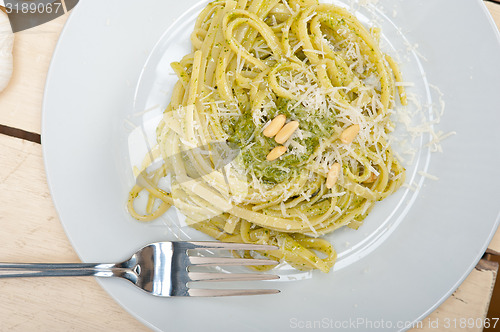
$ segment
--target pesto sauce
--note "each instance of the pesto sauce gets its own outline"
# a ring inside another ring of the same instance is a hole
[[[273,148],[279,145],[273,138],[265,137],[262,133],[263,126],[258,127],[254,124],[251,112],[247,110],[239,117],[222,123],[223,128],[230,137],[228,141],[240,147],[242,160],[246,169],[250,168],[254,173],[266,183],[273,184],[284,182],[298,175],[303,165],[315,151],[321,139],[333,135],[333,127],[335,120],[333,113],[321,114],[316,110],[307,110],[302,104],[292,109],[297,101],[279,98],[275,101],[277,107],[269,111],[266,122],[281,114],[285,114],[288,120],[297,120],[300,124],[299,129],[313,134],[300,140],[297,136],[294,140],[306,147],[306,152],[299,155],[290,153],[291,148],[281,157],[273,161],[267,161],[266,157]]]

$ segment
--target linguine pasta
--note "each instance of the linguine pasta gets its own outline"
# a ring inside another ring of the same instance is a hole
[[[193,51],[171,65],[178,77],[170,102],[157,129],[157,147],[148,155],[129,198],[128,207],[132,216],[141,221],[154,220],[174,205],[184,214],[190,226],[221,241],[275,244],[281,249],[261,254],[286,262],[299,269],[318,269],[327,273],[335,262],[336,254],[332,245],[320,236],[345,226],[357,229],[376,203],[397,190],[404,183],[405,171],[391,151],[389,133],[395,128],[389,117],[396,102],[394,96],[398,94],[401,104],[406,105],[405,89],[396,83],[402,80],[395,61],[379,49],[379,29],[366,29],[348,10],[329,4],[320,4],[313,0],[228,0],[210,2],[198,17],[191,38]],[[141,190],[148,190],[149,200],[145,215],[136,211],[134,201]],[[170,175],[171,188],[168,192],[159,188],[159,180]],[[156,159],[163,161],[161,166],[149,172],[145,169]],[[228,160],[221,157],[225,150],[238,151]],[[225,149],[216,148],[217,143],[225,143]],[[243,256],[256,254],[248,252]]]

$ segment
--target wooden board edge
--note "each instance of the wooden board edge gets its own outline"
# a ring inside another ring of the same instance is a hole
[[[493,274],[492,279],[492,281],[490,287],[490,297],[489,297],[485,307],[484,317],[488,317],[487,316],[494,290],[497,276],[498,275],[499,263],[494,261],[490,261],[482,258],[476,266],[475,269],[482,272],[489,272]]]
[[[499,267],[499,263],[494,261],[490,261],[485,259],[481,259],[477,265],[476,265],[475,269],[481,271],[493,271],[496,277]]]
[[[488,247],[486,251],[486,253],[498,256],[500,256],[500,227],[496,232],[488,245]]]
[[[487,248],[486,253],[489,254],[497,256],[500,256],[500,252],[492,248]]]

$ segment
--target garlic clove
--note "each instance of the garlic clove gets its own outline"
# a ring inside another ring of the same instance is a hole
[[[11,27],[9,19],[6,13],[0,10],[0,92],[2,92],[7,86],[11,78],[13,70],[13,55],[12,53],[14,41],[14,34]]]

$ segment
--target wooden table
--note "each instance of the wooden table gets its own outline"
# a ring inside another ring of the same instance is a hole
[[[53,205],[45,177],[40,139],[41,105],[46,75],[54,47],[68,14],[53,21],[17,34],[14,52],[15,71],[9,87],[0,96],[0,256],[2,261],[67,262],[79,261],[63,230]],[[144,331],[148,329],[121,308],[97,283],[93,278],[59,278],[56,283],[53,279],[32,279],[28,282],[18,279],[3,280],[0,284],[0,331],[52,331],[91,330]],[[423,322],[425,327],[437,318],[484,318],[487,312],[498,268],[498,264],[482,259],[469,276],[453,295]],[[485,2],[496,22],[500,27],[500,4]],[[487,251],[493,254],[500,254],[500,233],[496,234]]]

